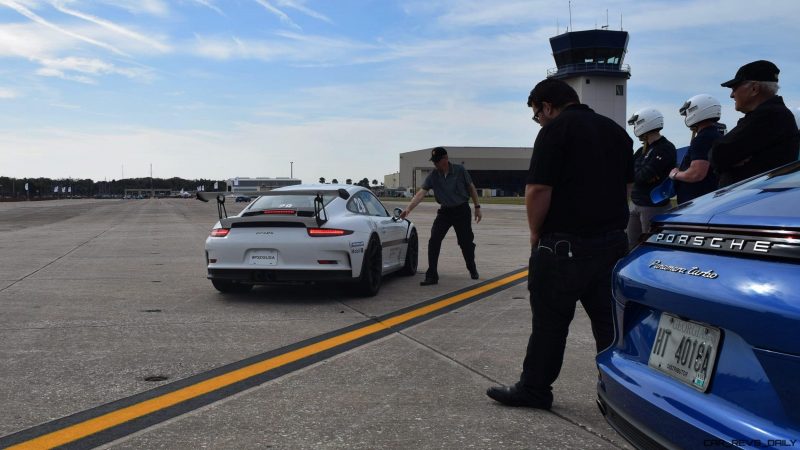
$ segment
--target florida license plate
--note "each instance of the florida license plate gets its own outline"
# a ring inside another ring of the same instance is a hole
[[[683,320],[671,314],[662,313],[649,358],[648,365],[704,393],[709,384],[717,355],[721,332],[718,328]]]
[[[266,266],[273,266],[277,265],[278,261],[278,254],[277,250],[255,250],[249,253],[248,263],[253,265]]]

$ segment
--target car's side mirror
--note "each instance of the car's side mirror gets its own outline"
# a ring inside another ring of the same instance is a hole
[[[393,217],[391,218],[395,221],[396,221],[400,219],[400,216],[403,210],[400,208],[394,208],[393,213]]]

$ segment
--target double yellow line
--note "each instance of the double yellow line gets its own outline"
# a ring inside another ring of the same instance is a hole
[[[527,271],[522,270],[455,295],[412,310],[326,339],[231,371],[150,399],[142,401],[60,429],[12,446],[8,449],[30,449],[53,448],[79,440],[192,399],[211,393],[236,383],[265,373],[269,371],[385,330],[395,327],[496,289],[505,287],[527,276]]]

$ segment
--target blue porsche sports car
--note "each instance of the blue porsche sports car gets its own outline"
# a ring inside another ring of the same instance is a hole
[[[598,355],[598,403],[608,422],[637,448],[800,448],[800,161],[685,203],[654,220],[652,229],[643,242],[616,266],[613,277],[616,335],[613,345]]]

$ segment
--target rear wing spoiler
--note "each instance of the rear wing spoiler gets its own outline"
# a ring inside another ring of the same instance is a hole
[[[217,204],[218,214],[220,219],[227,218],[227,212],[224,204],[225,202],[225,192],[214,192],[196,191],[196,197],[197,199],[204,202],[208,202],[212,199],[216,198]]]
[[[315,197],[314,202],[314,216],[317,222],[317,226],[322,226],[327,220],[327,213],[325,210],[325,205],[323,199],[323,194],[334,194],[346,201],[350,196],[349,192],[342,188],[338,189],[315,189],[299,190],[277,191],[268,191],[260,194],[260,196],[308,196],[310,195]],[[224,204],[226,192],[211,192],[199,191],[195,194],[197,199],[204,202],[208,202],[212,199],[216,199],[219,218],[220,220],[229,218]],[[324,220],[321,215],[325,216]]]

